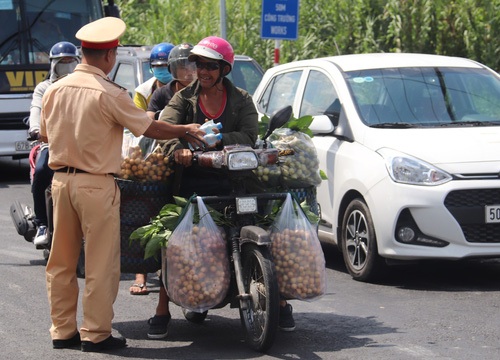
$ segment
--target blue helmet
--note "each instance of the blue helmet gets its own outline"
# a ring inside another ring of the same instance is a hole
[[[151,66],[160,65],[167,65],[168,63],[168,59],[170,52],[174,47],[174,45],[170,43],[161,43],[154,46],[151,51],[150,58],[150,64]]]
[[[78,50],[76,46],[69,42],[63,41],[57,43],[53,45],[50,51],[49,58],[50,60],[64,58],[62,57],[67,57],[80,58],[80,55]]]

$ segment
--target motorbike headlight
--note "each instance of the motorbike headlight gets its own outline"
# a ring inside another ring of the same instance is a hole
[[[233,152],[228,155],[228,170],[252,170],[257,168],[259,164],[257,156],[253,151],[242,151],[238,152]]]
[[[386,167],[391,178],[395,182],[413,185],[435,186],[440,185],[452,180],[452,176],[444,171],[422,160],[394,150],[386,148],[382,148],[377,151],[385,160]]]

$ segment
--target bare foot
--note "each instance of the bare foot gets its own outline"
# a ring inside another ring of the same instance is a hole
[[[149,294],[149,290],[148,290],[146,285],[147,279],[147,274],[138,274],[140,273],[136,274],[136,278],[134,283],[130,288],[129,290],[131,295],[145,295]]]

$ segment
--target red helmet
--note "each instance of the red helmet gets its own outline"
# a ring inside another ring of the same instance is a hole
[[[231,70],[233,66],[234,62],[234,52],[232,47],[230,43],[224,39],[219,37],[213,36],[209,36],[200,41],[191,51],[191,53],[188,58],[189,61],[196,61],[197,57],[199,56],[210,59],[223,61],[229,65]]]

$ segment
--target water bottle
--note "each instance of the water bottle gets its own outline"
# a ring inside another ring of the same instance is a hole
[[[215,124],[213,120],[211,120],[206,122],[199,128],[202,130],[206,133],[203,138],[207,143],[209,147],[211,147],[218,141],[222,139],[222,134],[220,133],[215,133],[214,134],[213,129],[218,129],[219,131],[223,128],[222,123],[216,123]],[[194,150],[190,143],[189,146],[190,150]]]
[[[222,128],[222,123],[215,123],[213,122],[215,121],[211,120],[206,122],[199,128],[202,130],[207,134],[211,134],[213,133],[213,129],[217,129],[220,131]]]
[[[218,141],[222,140],[222,134],[220,133],[209,133],[206,135],[204,135],[204,139],[210,148],[211,147]]]

